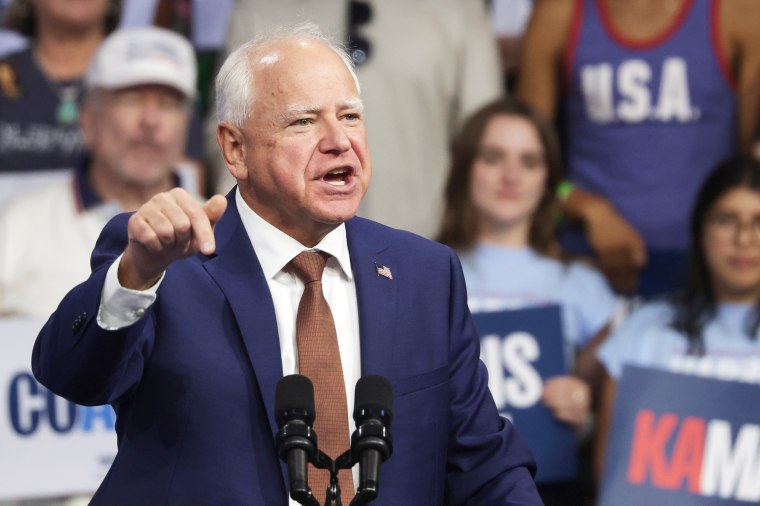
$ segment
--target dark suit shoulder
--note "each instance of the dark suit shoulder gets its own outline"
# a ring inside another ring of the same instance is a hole
[[[384,242],[388,247],[399,248],[397,247],[409,248],[418,253],[438,255],[444,254],[449,255],[453,251],[449,247],[411,232],[390,227],[374,221],[359,217],[355,217],[346,223],[349,239],[359,240],[369,242],[375,242],[379,246]]]

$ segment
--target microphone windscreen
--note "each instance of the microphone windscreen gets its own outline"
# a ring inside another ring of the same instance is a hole
[[[312,420],[315,412],[313,384],[309,378],[305,376],[296,374],[283,377],[277,384],[276,388],[275,405],[275,413],[278,418],[289,412],[297,411],[307,413]]]
[[[368,375],[359,379],[355,388],[355,407],[353,416],[356,420],[362,410],[381,410],[392,416],[392,388],[391,384],[386,378],[376,375]]]

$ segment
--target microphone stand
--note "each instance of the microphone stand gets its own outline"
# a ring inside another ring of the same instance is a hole
[[[358,461],[350,449],[342,454],[334,461],[321,450],[317,450],[312,457],[311,462],[315,468],[322,469],[327,469],[330,473],[330,483],[327,488],[324,506],[342,506],[341,493],[339,482],[338,472],[342,469],[351,469]],[[365,489],[359,488],[349,506],[363,506],[369,503],[377,497],[377,489]]]
[[[376,490],[369,490],[361,487],[357,490],[353,499],[348,506],[362,506],[367,504],[376,498],[377,494]],[[348,450],[336,459],[335,465],[336,469],[351,469],[358,461],[355,452]],[[336,473],[336,482],[337,480],[337,471]]]
[[[317,450],[313,456],[311,462],[316,469],[327,469],[330,474],[330,482],[326,490],[326,496],[324,506],[342,506],[340,486],[339,485],[338,471],[347,467],[338,467],[336,464],[343,461],[345,456],[351,451],[344,452],[335,462],[326,454],[322,450]],[[353,464],[348,465],[349,469]]]

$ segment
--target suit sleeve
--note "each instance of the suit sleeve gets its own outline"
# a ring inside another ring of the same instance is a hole
[[[153,328],[151,311],[146,311],[144,316],[132,325],[114,331],[104,330],[97,323],[97,314],[100,306],[101,294],[108,268],[123,251],[127,242],[127,223],[129,215],[123,214],[112,219],[103,230],[91,257],[92,273],[87,280],[70,291],[64,298],[38,335],[32,354],[32,369],[36,378],[51,391],[78,404],[89,405],[115,403],[139,384],[145,361],[152,348],[153,340]]]
[[[502,505],[542,505],[533,478],[536,469],[534,460],[527,446],[508,420],[500,417],[489,390],[486,368],[479,358],[480,343],[467,306],[465,284],[459,259],[451,252],[450,327],[449,349],[451,360],[451,425],[447,463],[446,504],[457,505],[497,504]]]

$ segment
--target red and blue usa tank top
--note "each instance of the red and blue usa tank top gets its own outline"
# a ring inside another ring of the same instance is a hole
[[[737,145],[736,96],[726,61],[721,52],[717,0],[685,0],[670,26],[656,37],[643,42],[628,40],[615,30],[603,0],[578,0],[565,58],[567,85],[563,116],[566,163],[569,179],[582,188],[605,196],[643,234],[648,246],[654,249],[685,249],[689,241],[689,216],[698,188],[712,168],[732,155]]]

